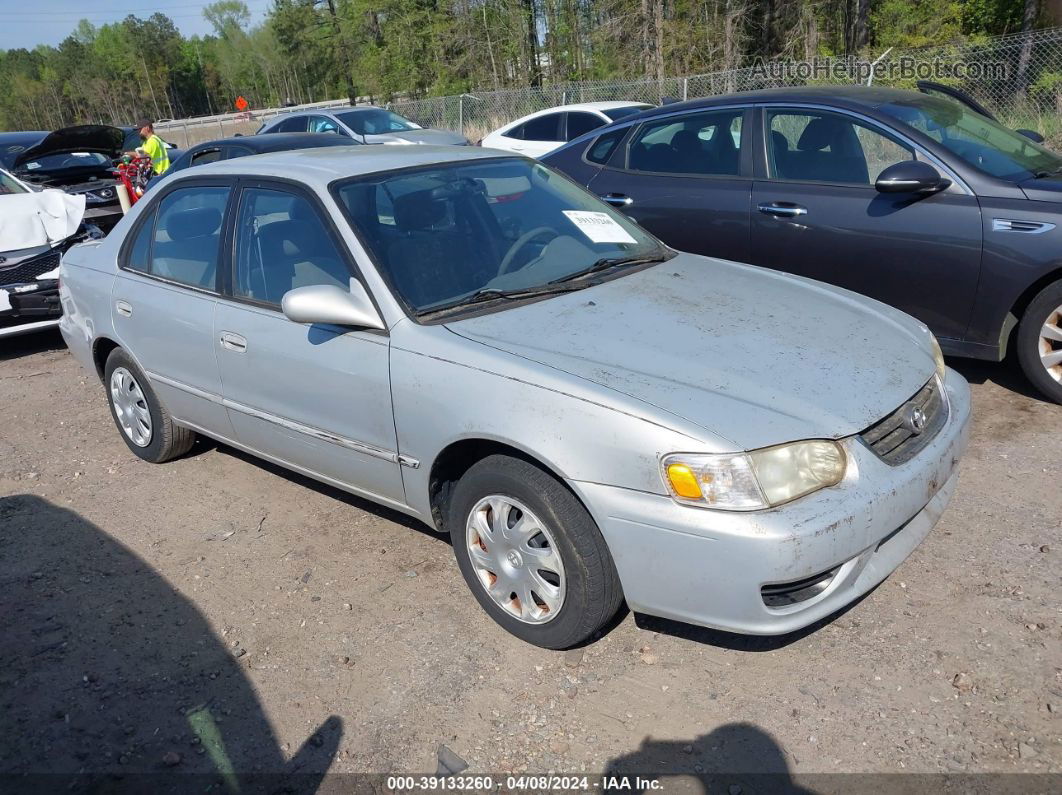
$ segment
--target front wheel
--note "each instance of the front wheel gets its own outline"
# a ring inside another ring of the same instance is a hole
[[[1062,403],[1062,280],[1047,286],[1035,297],[1026,310],[1019,325],[1016,344],[1019,361],[1025,374],[1039,391],[1056,403]]]
[[[473,465],[457,483],[450,502],[447,521],[459,569],[482,608],[507,631],[533,645],[562,650],[587,640],[614,616],[622,603],[622,594],[614,563],[597,525],[578,499],[553,476],[527,461],[504,455],[492,455]]]

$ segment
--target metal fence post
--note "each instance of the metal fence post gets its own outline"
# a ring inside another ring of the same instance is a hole
[[[682,98],[685,102],[688,98],[688,77],[684,78],[683,79]]]
[[[459,131],[463,136],[464,132],[464,118],[463,109],[464,99],[464,95],[460,95],[458,99],[459,99],[459,126]]]

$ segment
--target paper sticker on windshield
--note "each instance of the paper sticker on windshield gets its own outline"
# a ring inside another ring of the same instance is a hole
[[[582,211],[563,211],[564,215],[586,235],[594,243],[623,243],[636,244],[637,242],[625,229],[606,213],[602,212]]]

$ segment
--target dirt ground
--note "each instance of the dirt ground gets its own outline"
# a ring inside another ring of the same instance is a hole
[[[0,773],[107,774],[174,772],[435,773],[441,746],[469,765],[466,774],[617,772],[697,777],[769,772],[794,777],[828,773],[1062,773],[1062,441],[1062,407],[1039,401],[1008,366],[953,361],[973,383],[975,424],[956,497],[930,537],[885,583],[847,611],[807,631],[777,639],[750,639],[628,614],[597,641],[575,652],[548,652],[524,644],[500,630],[478,607],[459,575],[447,541],[401,516],[215,444],[201,443],[186,458],[156,467],[130,455],[109,417],[101,385],[69,356],[56,333],[5,341],[0,349],[0,733]],[[1024,778],[1020,791],[1059,785],[1060,777]],[[740,793],[740,783],[716,791]]]

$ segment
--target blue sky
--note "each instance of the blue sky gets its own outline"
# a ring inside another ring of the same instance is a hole
[[[84,18],[97,25],[118,21],[132,13],[143,18],[158,10],[168,16],[185,36],[209,34],[210,26],[202,17],[202,8],[209,4],[208,0],[174,0],[170,4],[140,0],[0,0],[0,49],[26,48],[31,49],[39,44],[56,45],[70,34],[80,19]],[[252,12],[252,23],[260,22],[265,10],[272,5],[271,0],[243,0]]]

